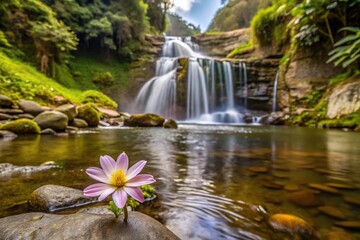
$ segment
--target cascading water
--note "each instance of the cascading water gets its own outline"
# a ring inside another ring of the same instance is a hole
[[[166,37],[162,53],[162,57],[156,62],[156,76],[148,81],[141,89],[135,101],[135,112],[155,113],[170,118],[181,120],[196,122],[221,123],[244,123],[244,115],[238,111],[245,112],[246,108],[244,104],[239,105],[235,98],[234,71],[232,63],[224,61],[218,61],[204,56],[194,51],[199,49],[198,45],[191,42],[191,38],[182,39],[178,37]],[[179,58],[188,58],[187,75],[187,82],[176,79]],[[241,97],[247,99],[247,86],[246,65],[242,62],[241,73],[245,83],[244,90],[246,94]],[[185,92],[180,90],[181,88],[177,85],[185,86]],[[178,117],[178,112],[182,112],[181,116]],[[182,105],[178,102],[182,98]]]
[[[273,99],[272,112],[275,112],[276,111],[277,103],[277,89],[279,74],[279,70],[278,70],[275,77],[274,84],[273,95]]]

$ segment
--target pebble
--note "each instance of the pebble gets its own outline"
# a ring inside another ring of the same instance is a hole
[[[308,187],[315,189],[328,193],[335,194],[340,194],[339,190],[336,189],[325,185],[315,183],[311,183],[307,185],[310,186]]]
[[[298,206],[306,208],[317,207],[323,205],[323,202],[311,192],[309,191],[303,190],[305,191],[300,191],[291,193],[288,198],[293,203]]]
[[[269,172],[269,169],[266,167],[249,167],[248,170],[252,172],[259,173],[265,173]]]
[[[360,229],[360,221],[342,221],[338,222],[335,222],[335,225],[346,228],[351,229],[357,230]]]
[[[323,207],[319,207],[319,210],[326,215],[331,217],[343,220],[346,219],[346,216],[342,211],[335,207],[331,206],[321,206]]]

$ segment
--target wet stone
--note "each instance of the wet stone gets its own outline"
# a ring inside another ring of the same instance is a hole
[[[269,180],[264,180],[261,184],[263,185],[261,186],[271,189],[282,189],[283,187],[283,185],[273,181]]]
[[[308,184],[309,187],[314,189],[319,190],[323,192],[334,194],[340,194],[339,190],[336,189],[325,185],[315,183],[312,183]]]
[[[349,190],[353,190],[357,189],[356,187],[348,184],[340,183],[326,183],[325,185],[333,188],[342,189]]]
[[[323,205],[323,202],[311,192],[304,190],[306,191],[301,191],[295,192],[290,194],[289,197],[290,202],[291,202],[298,206],[306,208],[317,207]]]
[[[282,166],[276,166],[275,165],[274,170],[280,171],[284,171],[286,172],[290,171],[290,168]]]
[[[315,171],[316,171],[323,174],[330,175],[332,172],[330,170],[321,168],[316,168]]]
[[[286,174],[279,172],[273,172],[273,174],[272,175],[277,178],[284,179],[289,179],[289,176]]]
[[[319,210],[326,215],[334,218],[343,220],[347,218],[346,217],[345,213],[338,209],[338,208],[331,206],[321,206],[323,207],[319,207]]]
[[[265,173],[269,172],[269,169],[266,167],[249,167],[248,170],[252,172],[259,173]]]
[[[342,230],[333,230],[328,233],[330,234],[328,234],[326,239],[329,240],[355,240],[355,238],[350,234]]]
[[[360,221],[338,221],[340,222],[335,222],[335,225],[338,226],[349,229],[359,230],[360,228]]]
[[[264,197],[264,200],[268,203],[275,204],[273,205],[278,205],[282,204],[282,200],[280,199],[279,198],[279,197],[271,195],[268,195]]]
[[[352,205],[359,206],[360,206],[360,199],[355,197],[349,196],[345,196],[344,199],[345,202]]]

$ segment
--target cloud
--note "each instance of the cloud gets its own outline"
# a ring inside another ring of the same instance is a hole
[[[193,3],[197,1],[198,0],[174,0],[174,6],[172,10],[175,12],[179,12],[178,11],[182,12],[186,12],[190,11]]]

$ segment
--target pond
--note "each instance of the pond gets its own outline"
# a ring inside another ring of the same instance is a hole
[[[317,198],[327,205],[336,207],[346,215],[346,220],[360,221],[360,208],[344,201],[344,197],[360,198],[360,134],[351,132],[301,128],[258,126],[212,126],[184,124],[177,129],[149,128],[132,128],[98,129],[67,136],[22,136],[12,141],[0,141],[0,163],[8,162],[17,165],[39,165],[46,161],[54,161],[60,168],[30,174],[26,174],[0,179],[0,217],[16,214],[26,211],[26,201],[34,189],[46,184],[57,184],[81,189],[94,182],[84,172],[87,167],[99,165],[99,155],[109,155],[115,158],[124,150],[128,155],[132,166],[136,161],[144,159],[148,162],[142,173],[151,173],[158,180],[154,185],[158,196],[155,201],[138,209],[159,220],[182,239],[279,239],[266,223],[265,218],[254,211],[254,207],[262,206],[267,209],[269,215],[276,213],[292,214],[303,218],[315,227],[318,232],[327,232],[338,220],[322,213],[316,208],[303,208],[288,200],[295,190],[305,190],[314,191]],[[338,194],[329,193],[309,187],[309,183],[338,187]],[[359,232],[347,230],[357,237]],[[349,189],[344,189],[340,187],[348,185]]]

